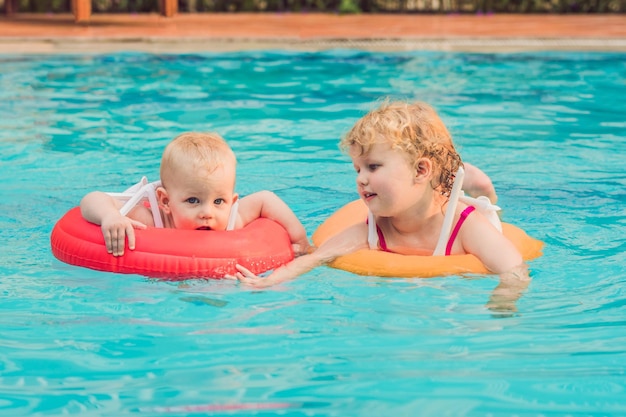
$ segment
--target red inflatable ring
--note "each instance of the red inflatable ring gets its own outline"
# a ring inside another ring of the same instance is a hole
[[[51,249],[55,257],[66,263],[96,270],[129,274],[135,274],[171,280],[181,280],[193,278],[223,278],[225,274],[235,274],[235,264],[240,264],[257,274],[273,269],[292,260],[294,256],[289,236],[284,228],[271,220],[263,218],[257,219],[244,228],[232,231],[205,231],[151,228],[136,231],[136,250],[126,250],[123,256],[115,257],[107,253],[100,227],[83,219],[79,208],[75,207],[66,213],[54,226],[51,236]]]

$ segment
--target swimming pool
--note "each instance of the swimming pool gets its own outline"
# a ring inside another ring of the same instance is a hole
[[[1,265],[0,416],[144,416],[179,415],[391,416],[626,415],[626,154],[626,54],[593,53],[466,54],[433,52],[389,53],[342,51],[307,53],[264,51],[249,53],[178,55],[120,54],[68,56],[0,56],[0,213]],[[481,166],[495,182],[504,219],[545,242],[544,256],[530,263],[533,280],[512,314],[495,313],[485,306],[498,279],[488,276],[406,279],[363,277],[323,267],[285,285],[257,292],[223,281],[164,282],[137,276],[98,272],[62,264],[50,254],[49,235],[55,221],[91,189],[119,191],[145,175],[157,179],[160,152],[168,141],[183,130],[216,130],[229,141],[239,158],[238,191],[242,194],[269,188],[288,202],[310,233],[337,208],[356,197],[352,166],[337,148],[338,138],[383,96],[423,100],[435,105],[449,126],[465,160]]]

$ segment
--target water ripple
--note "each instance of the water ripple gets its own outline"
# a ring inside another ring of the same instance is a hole
[[[4,243],[0,258],[0,415],[27,416],[78,414],[85,416],[186,415],[428,416],[541,415],[624,415],[626,304],[626,244],[624,114],[626,60],[621,53],[574,53],[464,54],[441,52],[381,53],[341,50],[314,53],[275,51],[165,55],[129,53],[95,55],[0,56],[0,240]],[[363,277],[323,266],[287,284],[264,291],[252,291],[229,281],[193,280],[177,283],[93,271],[62,264],[49,253],[49,234],[56,220],[91,190],[121,191],[144,175],[156,180],[162,148],[178,133],[191,130],[220,132],[238,155],[238,193],[245,194],[269,188],[285,200],[302,220],[309,234],[340,205],[357,198],[352,164],[338,149],[338,141],[358,118],[386,97],[432,102],[449,126],[464,160],[482,167],[496,183],[503,218],[545,242],[544,256],[530,262],[532,281],[511,314],[495,315],[486,305],[498,282],[495,276],[479,276],[414,279]]]

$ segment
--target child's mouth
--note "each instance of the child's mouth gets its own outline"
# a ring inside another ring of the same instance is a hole
[[[206,226],[203,226],[196,228],[196,230],[213,230],[210,227]]]

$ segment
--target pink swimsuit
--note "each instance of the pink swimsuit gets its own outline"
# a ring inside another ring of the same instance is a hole
[[[476,208],[472,206],[468,206],[467,208],[463,210],[458,221],[455,226],[451,233],[448,241],[446,247],[445,255],[448,256],[450,255],[451,249],[455,239],[462,225],[470,213],[472,213]],[[387,248],[383,233],[377,225],[376,227],[379,243],[379,249],[386,252],[392,252]]]

